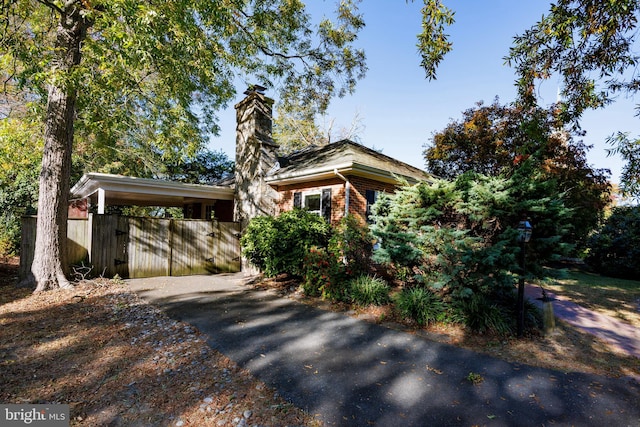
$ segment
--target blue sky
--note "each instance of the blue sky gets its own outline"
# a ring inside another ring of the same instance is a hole
[[[425,168],[423,154],[424,144],[430,142],[433,133],[440,131],[452,120],[460,120],[463,112],[480,101],[490,104],[497,95],[502,103],[514,101],[516,94],[514,70],[503,63],[514,36],[523,32],[548,11],[550,2],[546,0],[515,1],[511,0],[450,0],[445,2],[455,13],[455,24],[447,29],[454,48],[444,59],[437,71],[437,81],[425,80],[416,46],[416,36],[420,31],[420,11],[422,0],[413,3],[400,0],[364,0],[360,7],[367,26],[360,34],[358,45],[366,50],[369,71],[365,79],[360,81],[354,95],[334,100],[326,117],[335,120],[333,128],[348,127],[356,115],[360,118],[363,129],[359,136],[363,144],[417,167]],[[594,146],[588,154],[588,161],[594,168],[611,168],[613,182],[617,182],[623,162],[618,157],[606,157],[606,137],[617,131],[630,132],[632,136],[640,136],[640,119],[635,116],[634,106],[639,101],[622,97],[606,109],[587,113],[581,123],[588,134],[582,140]],[[210,146],[216,150],[221,149],[233,159],[235,151],[235,114],[231,106],[220,114],[221,135],[212,139]],[[538,88],[544,103],[549,104],[556,100],[558,80],[551,79]],[[334,5],[334,0],[317,0],[308,2],[312,11],[325,11],[329,15]],[[237,102],[242,98],[243,87],[238,89]]]

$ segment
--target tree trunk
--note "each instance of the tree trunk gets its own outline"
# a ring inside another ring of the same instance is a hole
[[[56,49],[59,53],[53,67],[48,94],[44,141],[44,150],[39,185],[38,214],[34,259],[30,273],[21,284],[35,288],[35,292],[72,286],[67,279],[68,268],[67,261],[67,224],[70,174],[77,89],[71,75],[75,66],[79,64],[81,59],[80,46],[86,35],[87,23],[81,13],[81,6],[79,2],[74,2],[61,12],[60,21],[57,31]]]

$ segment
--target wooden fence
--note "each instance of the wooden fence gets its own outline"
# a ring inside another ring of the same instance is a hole
[[[239,236],[241,226],[237,223],[210,221],[128,217],[116,215],[90,215],[89,219],[68,219],[68,260],[71,265],[90,265],[95,276],[132,278],[162,276],[176,276],[241,271]],[[35,243],[36,217],[23,217],[20,277],[25,277],[30,269],[33,259]]]

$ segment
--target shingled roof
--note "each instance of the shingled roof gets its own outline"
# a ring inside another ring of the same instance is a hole
[[[279,165],[267,174],[266,181],[272,185],[284,185],[297,182],[302,182],[322,179],[334,176],[336,171],[337,173],[361,176],[385,182],[396,183],[400,180],[405,180],[410,183],[421,181],[430,180],[432,176],[417,168],[362,145],[349,140],[342,140],[337,142],[321,146],[312,146],[291,154],[291,155],[279,158]]]

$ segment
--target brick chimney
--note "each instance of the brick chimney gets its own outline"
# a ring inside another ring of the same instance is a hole
[[[277,156],[278,145],[272,140],[272,106],[274,101],[264,95],[265,88],[254,84],[243,93],[247,96],[235,106],[236,112],[236,124],[235,189],[236,193],[234,214],[234,220],[240,222],[243,229],[252,217],[275,214],[277,192],[264,182],[266,174],[276,166],[278,161]]]

